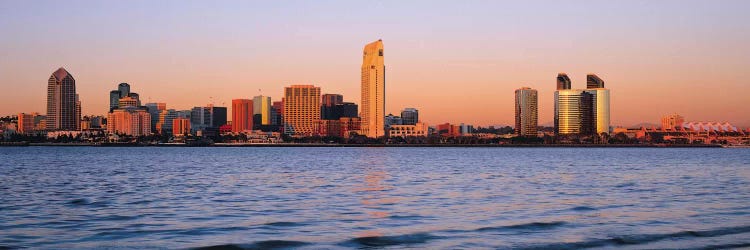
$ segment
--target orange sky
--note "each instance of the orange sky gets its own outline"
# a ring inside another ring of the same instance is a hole
[[[417,2],[358,3],[338,2],[317,4],[303,2],[222,4],[207,6],[194,2],[183,4],[168,1],[152,6],[148,2],[108,3],[83,1],[65,7],[51,1],[46,4],[14,2],[0,8],[0,83],[0,115],[45,111],[47,79],[54,70],[63,65],[75,78],[85,114],[104,115],[108,106],[108,93],[120,82],[128,82],[144,102],[166,102],[169,108],[184,109],[207,104],[212,97],[215,104],[231,106],[231,99],[267,95],[278,101],[285,86],[293,84],[313,84],[322,88],[323,93],[342,93],[346,101],[359,102],[361,48],[367,43],[382,38],[385,46],[386,76],[386,111],[395,114],[407,106],[420,109],[420,118],[432,125],[445,122],[491,125],[513,124],[513,91],[523,85],[537,89],[540,96],[539,123],[544,124],[552,122],[554,80],[558,72],[567,72],[573,81],[573,88],[584,88],[586,73],[597,73],[611,91],[611,125],[631,125],[643,122],[657,123],[662,115],[677,112],[691,121],[726,121],[743,127],[750,126],[748,88],[750,84],[750,19],[740,10],[749,9],[748,2],[657,2],[573,2],[566,4],[535,2],[524,4],[473,2],[461,6],[441,1],[425,8]],[[79,13],[63,20],[55,18],[56,8]],[[380,14],[363,17],[355,14],[362,7]]]

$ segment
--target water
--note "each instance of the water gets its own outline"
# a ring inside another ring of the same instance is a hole
[[[750,150],[710,148],[689,149],[617,148],[117,148],[95,147],[0,147],[0,247],[69,248],[191,248],[206,247],[336,249],[380,247],[385,248],[448,249],[517,248],[521,249],[628,248],[666,248],[685,249],[750,247]]]

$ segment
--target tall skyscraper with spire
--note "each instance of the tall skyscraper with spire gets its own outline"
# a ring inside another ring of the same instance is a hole
[[[46,130],[76,130],[78,126],[77,111],[77,100],[76,95],[75,80],[71,74],[62,67],[53,72],[48,81]]]
[[[385,107],[385,71],[382,39],[368,44],[364,47],[361,80],[361,100],[362,104],[361,115],[361,130],[363,134],[368,137],[375,138],[380,137],[385,135],[384,127]]]

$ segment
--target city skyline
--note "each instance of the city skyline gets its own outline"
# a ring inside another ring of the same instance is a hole
[[[11,38],[0,42],[0,50],[7,51],[7,60],[0,61],[0,81],[3,87],[15,90],[1,93],[0,115],[35,112],[45,113],[42,77],[62,65],[74,75],[84,115],[102,115],[107,113],[107,94],[113,86],[123,81],[138,86],[142,102],[166,102],[171,108],[184,109],[214,101],[215,105],[230,106],[232,99],[263,95],[279,101],[284,86],[306,82],[321,87],[322,93],[335,93],[350,97],[349,101],[360,104],[357,66],[362,44],[380,38],[388,42],[389,50],[386,113],[398,114],[403,107],[417,107],[421,112],[421,119],[430,124],[467,122],[477,125],[513,125],[513,90],[523,85],[539,90],[539,125],[551,125],[553,117],[554,74],[567,71],[574,86],[585,86],[587,73],[597,73],[614,92],[611,102],[611,126],[629,126],[643,122],[657,124],[664,114],[678,113],[693,121],[727,121],[742,127],[750,126],[750,112],[741,107],[747,105],[744,90],[750,56],[744,46],[750,38],[747,32],[724,32],[728,30],[750,30],[739,11],[748,3],[728,1],[722,6],[696,2],[668,2],[632,4],[616,3],[587,3],[615,16],[600,22],[618,29],[594,29],[603,25],[584,22],[604,14],[582,12],[583,7],[572,4],[544,3],[548,7],[559,7],[570,12],[570,19],[554,25],[550,16],[528,25],[500,25],[481,33],[460,31],[474,22],[462,16],[448,15],[437,24],[454,23],[437,29],[434,34],[422,32],[409,33],[389,23],[379,29],[371,23],[355,28],[325,19],[315,12],[302,15],[315,18],[309,24],[297,19],[291,20],[288,28],[246,45],[239,44],[243,40],[224,33],[211,33],[212,24],[198,27],[195,35],[183,29],[184,17],[174,16],[170,19],[148,18],[157,26],[142,33],[129,28],[120,14],[110,17],[93,16],[86,13],[74,20],[60,21],[82,39],[63,39],[52,43],[34,38],[43,32],[54,32],[51,19],[29,20],[30,7],[45,12],[55,8],[70,9],[83,4],[74,3],[69,6],[11,3],[2,12],[0,29]],[[378,3],[373,7],[415,29],[428,27],[405,14],[417,8],[415,3],[400,4],[402,11],[387,3]],[[114,30],[133,35],[120,41],[88,39],[111,33],[94,24],[79,24],[96,18],[115,26]],[[533,19],[537,14],[528,13],[532,5],[511,4],[503,11],[518,10],[524,14],[492,22]],[[163,2],[158,8],[167,8],[169,14],[197,15],[195,3],[183,7]],[[218,21],[222,25],[246,19],[226,7],[212,8],[210,13],[225,14],[226,18]],[[470,3],[458,9],[479,19],[489,17],[480,4]],[[150,13],[143,2],[122,8],[125,13]],[[417,15],[424,17],[444,13],[449,4],[437,3],[438,7]],[[173,37],[151,33],[168,24],[174,25]],[[167,48],[177,38],[197,36],[196,42],[177,43],[175,48]],[[295,32],[310,27],[324,30],[323,36]],[[88,7],[111,11],[119,6],[94,4]],[[29,21],[28,29],[21,31],[12,23]],[[623,23],[633,12],[644,18]],[[271,8],[284,17],[293,13],[265,6],[258,9]],[[285,27],[273,21],[261,29]],[[258,31],[253,29],[241,33],[260,38]],[[342,8],[359,8],[357,4],[341,3]],[[561,38],[555,42],[541,42],[554,35]],[[568,29],[551,31],[538,25]],[[721,28],[712,30],[707,24],[722,24]],[[663,20],[657,27],[641,26]],[[298,55],[294,60],[286,59],[290,52]],[[494,108],[476,110],[476,105]],[[631,10],[612,13],[615,8]],[[307,7],[302,3],[292,9]],[[249,7],[238,3],[240,9]],[[701,16],[694,20],[689,15]],[[83,25],[83,30],[72,24]]]

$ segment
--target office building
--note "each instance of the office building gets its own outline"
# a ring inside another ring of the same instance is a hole
[[[393,125],[388,129],[388,133],[389,137],[409,137],[413,136],[418,137],[427,137],[429,130],[427,124],[420,122],[415,123],[417,124],[399,125]]]
[[[110,110],[118,108],[123,106],[120,105],[120,99],[127,97],[133,98],[129,101],[135,101],[126,103],[128,104],[132,104],[137,107],[141,105],[139,94],[132,92],[128,83],[119,83],[117,89],[118,90],[112,90],[109,95],[110,105],[109,104]]]
[[[30,113],[32,114],[24,113],[20,113],[18,114],[17,127],[17,131],[20,133],[29,133],[34,131],[35,129],[35,116],[39,115],[36,113]]]
[[[267,96],[257,96],[253,98],[252,106],[253,104],[253,125],[254,129],[259,129],[263,126],[267,126],[272,124],[271,109],[271,98]]]
[[[605,133],[609,133],[610,119],[610,111],[609,106],[610,94],[608,89],[603,88],[605,82],[595,75],[591,74],[587,76],[587,89],[582,90],[574,89],[560,89],[555,92],[555,109],[554,118],[556,135],[576,134],[591,135]],[[558,74],[558,86],[560,88],[561,78]]]
[[[163,110],[159,111],[158,118],[158,120],[155,127],[157,132],[160,134],[164,135],[168,135],[172,133],[173,121],[173,120],[177,118],[177,112],[173,109],[169,109],[167,110]],[[153,121],[153,116],[152,119]]]
[[[285,88],[283,101],[284,105],[283,110],[283,129],[285,134],[291,135],[308,136],[313,134],[314,130],[314,122],[320,119],[320,88],[312,85],[294,85]]]
[[[146,103],[144,106],[146,107],[148,111],[152,118],[159,117],[161,112],[161,111],[166,110],[166,103]],[[159,131],[156,126],[159,121],[158,119],[152,119],[151,126],[152,131]]]
[[[405,125],[416,125],[419,121],[419,119],[418,110],[414,108],[406,108],[401,112],[401,116],[402,124]]]
[[[71,74],[63,68],[60,68],[52,73],[48,81],[47,98],[47,102],[46,129],[51,131],[58,130],[66,130],[68,131],[77,130],[79,119],[76,118],[77,113],[76,109],[77,105],[75,80]]]
[[[363,61],[361,71],[361,102],[362,107],[361,114],[363,135],[374,138],[385,136],[385,76],[384,53],[382,39],[365,45],[363,52]]]
[[[537,136],[538,118],[538,95],[537,90],[525,87],[515,90],[515,131],[518,136],[535,137]]]
[[[76,103],[75,110],[76,128],[76,130],[81,130],[81,114],[82,110],[81,106],[81,102],[78,94],[76,94],[75,97],[75,105]]]
[[[191,123],[190,119],[186,118],[182,117],[184,118],[175,118],[172,123],[172,134],[176,136],[190,134],[191,130]]]
[[[233,110],[232,115],[232,130],[230,131],[237,133],[253,129],[253,100],[245,99],[235,99],[231,101]]]

